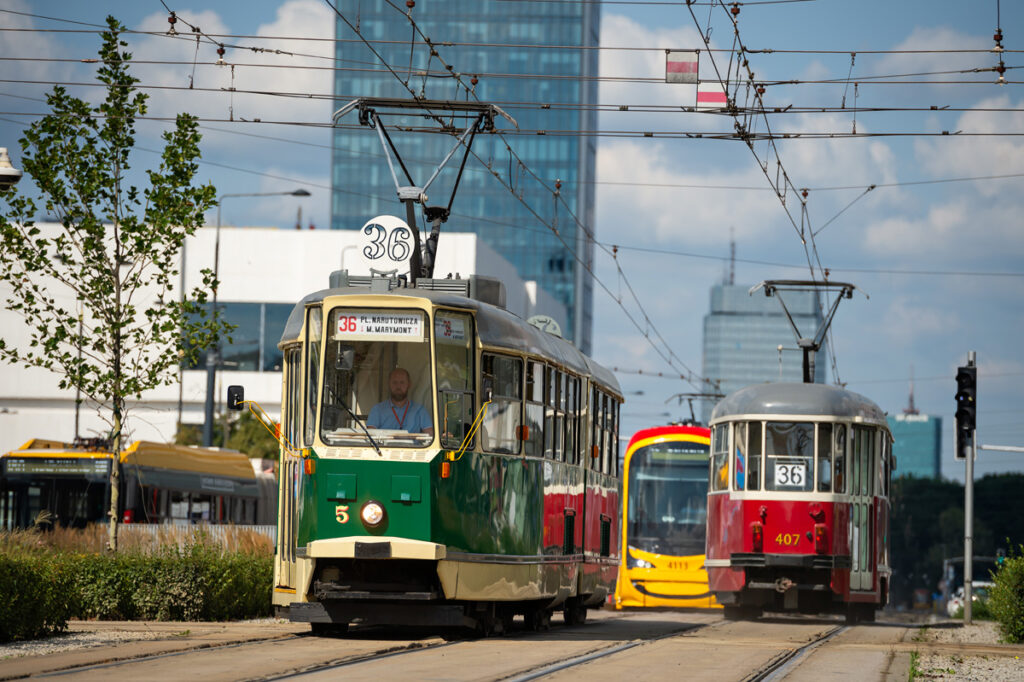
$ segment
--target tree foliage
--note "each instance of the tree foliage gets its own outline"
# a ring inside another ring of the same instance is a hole
[[[195,116],[179,114],[172,129],[163,133],[164,147],[158,167],[144,172],[149,185],[142,189],[129,182],[136,119],[147,114],[147,95],[138,92],[128,68],[131,57],[120,37],[125,28],[110,16],[102,38],[97,79],[106,86],[105,99],[95,107],[57,86],[47,97],[50,113],[30,125],[20,140],[22,167],[37,187],[36,197],[13,190],[0,194],[7,205],[0,214],[0,279],[11,289],[4,306],[23,317],[30,338],[26,347],[0,340],[0,360],[56,372],[61,389],[78,388],[109,422],[113,449],[119,453],[127,398],[140,399],[145,391],[177,381],[176,370],[183,356],[194,361],[226,328],[202,306],[216,283],[212,271],[203,270],[202,285],[182,297],[175,289],[179,278],[178,258],[186,238],[203,222],[203,215],[215,202],[216,190],[211,184],[196,184],[200,137]],[[54,229],[34,223],[41,210],[60,224]]]
[[[890,549],[893,572],[893,602],[910,602],[913,590],[922,588],[934,592],[942,576],[943,560],[964,555],[964,489],[962,483],[912,477],[900,477],[893,481],[891,493]],[[985,476],[975,482],[973,544],[975,556],[994,556],[997,548],[1006,549],[1024,542],[1024,534],[1017,521],[1024,516],[1024,498],[1019,494],[1024,488],[1024,474],[999,474]],[[990,580],[987,570],[978,565],[974,573],[974,580]]]
[[[252,458],[279,459],[280,444],[263,424],[248,411],[243,411],[238,413],[228,413],[218,417],[213,431],[213,446],[236,450]],[[201,425],[181,424],[175,439],[176,444],[187,445],[200,445],[202,437]]]

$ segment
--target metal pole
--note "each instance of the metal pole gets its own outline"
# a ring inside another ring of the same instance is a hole
[[[207,352],[206,359],[206,369],[207,373],[206,392],[204,410],[204,423],[202,437],[202,443],[204,447],[212,447],[214,412],[214,399],[216,388],[216,369],[219,359],[219,334],[212,346]],[[217,294],[219,286],[219,256],[219,242],[221,223],[221,208],[223,197],[218,201],[217,214],[217,222],[215,236],[214,261],[214,274],[215,282],[212,294],[212,307],[213,315],[216,316],[217,308]]]
[[[965,497],[964,520],[964,623],[968,625],[972,624],[972,609],[973,591],[972,587],[973,575],[973,491],[974,459],[976,455],[976,429],[971,433],[971,450],[965,458]],[[974,366],[976,358],[975,351],[969,351],[967,365]]]
[[[421,245],[419,231],[416,217],[414,200],[410,199],[404,199],[407,211],[407,222],[412,232],[413,242],[413,246],[412,253],[409,260],[410,270],[409,280],[411,285],[415,285],[416,281],[421,275],[422,264],[421,255]]]

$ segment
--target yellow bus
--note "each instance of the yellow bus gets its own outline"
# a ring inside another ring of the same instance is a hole
[[[276,520],[276,483],[272,473],[257,472],[247,456],[235,451],[139,441],[132,444],[121,453],[120,505],[118,518],[125,523],[203,523],[269,524]],[[102,444],[70,444],[46,439],[32,439],[16,450],[0,455],[0,529],[31,528],[38,519],[68,528],[107,522],[110,503],[110,473],[114,455]]]

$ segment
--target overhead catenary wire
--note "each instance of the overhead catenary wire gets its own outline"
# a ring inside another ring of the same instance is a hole
[[[668,353],[659,348],[649,336],[649,332],[652,325],[645,311],[641,311],[648,326],[644,329],[593,271],[592,265],[578,254],[555,227],[547,222],[515,189],[509,182],[502,178],[500,174],[492,169],[493,176],[540,222],[548,227],[575,261],[583,268],[596,284],[612,297],[636,329],[642,333],[652,347],[671,367],[676,368],[673,357],[677,357],[666,344]],[[436,58],[448,70],[452,72],[452,77],[466,91],[467,95],[476,98],[474,90],[463,83],[459,74],[443,60],[429,39],[422,32],[412,18],[410,13],[404,13],[416,32],[431,49],[431,56]],[[515,157],[518,163],[518,167],[522,169],[550,192],[553,191],[518,156],[507,142],[504,143],[510,155]],[[330,0],[324,0],[357,36],[362,37],[361,33]],[[397,75],[389,64],[384,65],[406,89],[416,98],[416,93]],[[469,149],[469,152],[483,165],[490,167],[478,154]],[[696,377],[701,381],[706,381],[686,366],[689,376]],[[381,56],[373,47],[368,45],[377,57],[383,60]],[[393,8],[401,12],[390,0],[384,0]],[[497,132],[498,137],[501,138],[502,132]],[[438,121],[444,127],[444,121]],[[578,224],[578,218],[574,217]],[[689,380],[692,384],[694,379]]]

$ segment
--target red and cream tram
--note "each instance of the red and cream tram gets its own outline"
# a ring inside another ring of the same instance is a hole
[[[717,404],[712,415],[706,563],[710,587],[728,618],[753,618],[765,610],[804,613],[841,613],[851,622],[874,620],[874,611],[887,603],[890,576],[888,543],[890,479],[894,464],[891,452],[892,437],[883,412],[870,399],[838,387],[819,384],[777,384],[754,385],[733,393]]]

